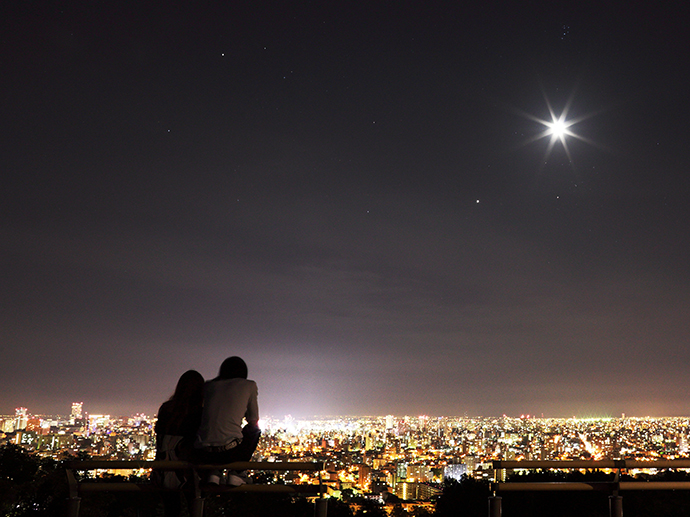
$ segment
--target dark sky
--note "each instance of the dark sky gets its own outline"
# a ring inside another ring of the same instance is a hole
[[[72,401],[82,401],[90,413],[154,412],[186,369],[194,368],[210,379],[225,356],[242,355],[259,387],[262,413],[279,417],[346,414],[513,415],[690,415],[690,277],[689,73],[685,17],[666,3],[614,8],[600,2],[303,2],[142,2],[5,1],[0,10],[1,316],[0,415],[25,405],[32,412],[68,413]],[[557,116],[567,107],[573,135],[565,137],[572,163],[560,141],[547,153],[550,137],[533,140],[546,128],[528,116],[550,120],[547,98]]]

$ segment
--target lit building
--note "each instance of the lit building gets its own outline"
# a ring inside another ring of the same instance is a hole
[[[418,490],[419,484],[415,482],[401,482],[396,485],[395,495],[404,500],[413,500],[417,499],[418,495]]]
[[[396,465],[396,475],[398,479],[406,479],[407,475],[407,470],[408,464],[405,462],[398,462]]]
[[[448,478],[453,479],[459,481],[463,475],[467,475],[468,471],[468,466],[465,464],[459,463],[457,464],[453,464],[447,465],[444,469],[444,478]]]
[[[365,450],[370,451],[370,450],[374,449],[374,438],[371,433],[366,435],[365,440]]]
[[[35,417],[29,418],[27,415],[27,420],[24,429],[39,434],[43,434],[42,425],[42,419]]]
[[[406,476],[407,480],[411,481],[420,482],[425,482],[430,479],[431,475],[430,467],[426,465],[411,465],[407,467]]]
[[[358,473],[358,482],[359,486],[363,489],[368,488],[371,482],[371,468],[367,465],[363,464],[359,466]]]
[[[6,418],[0,421],[0,431],[6,433],[15,432],[16,420],[15,418]]]
[[[386,430],[391,430],[393,429],[395,424],[395,420],[393,415],[388,415],[384,418],[386,418]]]
[[[103,429],[109,426],[110,422],[110,415],[89,415],[88,420],[89,420],[88,424],[89,432],[95,432],[99,428]]]
[[[25,430],[28,424],[28,419],[27,408],[22,407],[16,408],[15,412],[16,416],[15,425],[15,430]]]
[[[417,484],[417,499],[419,500],[428,501],[442,493],[442,490],[438,488],[424,483]]]
[[[83,418],[83,402],[73,402],[71,408],[71,417],[72,421],[78,420]]]

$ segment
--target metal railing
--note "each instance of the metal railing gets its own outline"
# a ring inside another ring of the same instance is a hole
[[[491,494],[489,498],[489,517],[500,517],[502,510],[502,498],[496,494],[501,492],[534,491],[604,491],[609,493],[609,517],[623,517],[623,512],[621,491],[644,490],[690,490],[690,481],[620,481],[621,470],[628,469],[690,469],[690,459],[678,459],[676,460],[656,460],[652,461],[638,460],[571,460],[557,461],[553,460],[539,461],[516,461],[498,460],[492,461],[495,475],[495,482],[491,484]],[[503,470],[532,470],[540,469],[545,470],[595,470],[610,469],[615,471],[614,480],[609,482],[503,482],[496,481]]]
[[[92,479],[78,480],[74,473],[80,471],[105,470],[137,470],[144,469],[193,470],[193,488],[194,496],[190,511],[193,517],[203,517],[205,496],[209,494],[228,491],[249,492],[311,493],[318,496],[315,502],[315,517],[327,517],[327,502],[324,496],[324,486],[321,472],[325,470],[325,462],[238,462],[222,465],[206,465],[180,461],[99,460],[84,460],[82,461],[67,461],[63,464],[67,477],[69,492],[68,517],[78,517],[81,504],[81,497],[84,493],[106,491],[121,492],[170,490],[158,487],[151,482],[141,483],[130,481],[106,482],[96,482]],[[245,484],[238,486],[201,486],[198,471],[218,470],[227,469],[238,471],[250,470],[257,471],[277,471],[318,472],[318,486],[312,485]]]

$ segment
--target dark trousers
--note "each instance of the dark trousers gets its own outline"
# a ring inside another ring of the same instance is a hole
[[[201,449],[197,451],[197,455],[196,462],[203,464],[214,464],[218,465],[241,461],[250,461],[257,447],[261,432],[257,426],[252,426],[246,425],[242,430],[243,437],[241,443],[234,448],[218,452],[212,452]]]

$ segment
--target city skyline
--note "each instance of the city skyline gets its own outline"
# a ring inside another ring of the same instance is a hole
[[[681,476],[688,465],[690,418],[545,419],[498,417],[491,418],[407,416],[398,418],[388,415],[376,417],[343,417],[306,420],[266,420],[254,458],[262,475],[253,475],[254,484],[279,484],[323,487],[326,497],[338,499],[356,512],[365,498],[373,504],[390,508],[403,502],[409,512],[415,508],[438,511],[446,505],[441,499],[449,486],[471,482],[485,485],[485,495],[492,492],[491,481],[519,481],[527,469],[545,468],[544,462],[564,470],[577,468],[576,480],[582,483],[582,468],[599,484],[605,475],[616,490],[620,479],[647,484],[669,480],[669,475]],[[132,477],[129,481],[138,481],[151,475],[148,462],[156,458],[156,419],[140,414],[122,418],[91,414],[87,420],[71,418],[36,419],[22,407],[16,416],[0,417],[0,450],[11,451],[23,459],[46,462],[41,477],[52,468],[75,468],[71,462],[65,465],[63,459],[97,459],[98,468],[81,478],[86,483],[121,474],[128,461]],[[18,509],[27,499],[32,508],[53,506],[51,514],[61,514],[56,498],[41,499],[24,495],[39,492],[31,487],[21,492],[13,506]],[[285,462],[314,465],[310,471],[295,475],[274,468]],[[497,465],[496,460],[517,463],[520,473],[507,473],[505,463]],[[600,493],[599,506],[605,508],[605,495]],[[139,499],[135,503],[140,510],[145,503]],[[81,411],[80,403],[75,403],[75,412]],[[468,508],[468,501],[464,498],[462,508]],[[664,504],[669,505],[668,495],[663,497]],[[524,514],[534,514],[534,506]],[[675,505],[683,506],[679,496]],[[631,507],[639,509],[634,499]]]
[[[617,415],[605,414],[599,414],[560,416],[544,414],[533,414],[525,413],[512,415],[508,414],[495,415],[445,414],[441,415],[427,414],[416,414],[401,413],[397,414],[329,414],[298,416],[296,417],[291,414],[266,414],[260,419],[272,422],[288,421],[297,422],[316,421],[326,419],[388,418],[403,419],[409,418],[420,419],[465,419],[499,419],[503,418],[533,420],[552,420],[601,421],[620,419],[629,419],[633,420],[646,419],[659,419],[690,418],[685,415],[669,415],[663,416],[641,415],[630,415],[623,413]],[[147,412],[135,410],[118,413],[95,411],[84,411],[83,415],[77,418],[82,419],[93,417],[108,417],[114,419],[135,417],[141,415],[151,418],[156,417],[156,411]],[[0,417],[22,416],[76,418],[69,413],[59,412],[42,413],[32,412],[28,407],[18,406],[12,412],[0,413]]]
[[[418,419],[465,419],[498,419],[553,420],[602,421],[618,419],[663,419],[688,418],[688,415],[648,415],[622,413],[618,414],[591,413],[587,414],[557,415],[531,413],[505,414],[451,414],[408,413],[352,414],[303,414],[293,415],[289,413],[284,414],[264,413],[260,420],[274,422],[305,422],[326,419],[374,418],[379,419],[386,418],[405,419],[409,418]],[[100,410],[89,411],[88,404],[84,410],[84,401],[71,403],[68,409],[72,412],[65,412],[64,408],[58,411],[46,412],[40,412],[32,411],[30,407],[16,406],[13,411],[0,412],[0,417],[6,417],[23,415],[42,418],[46,417],[77,418],[108,417],[113,419],[128,418],[144,415],[149,418],[156,416],[157,408],[150,411],[145,411],[138,408],[117,412],[104,411],[104,406],[94,406]]]
[[[302,5],[291,2],[194,6],[183,3],[125,6],[48,2],[0,7],[1,150],[5,182],[0,194],[1,319],[0,414],[20,406],[48,414],[79,400],[93,413],[120,414],[134,409],[154,414],[187,368],[213,379],[226,356],[243,356],[258,387],[261,414],[296,416],[381,414],[689,416],[690,322],[690,180],[687,163],[690,71],[683,61],[683,17],[671,6],[626,6],[625,11],[602,3],[462,6],[449,2]]]

